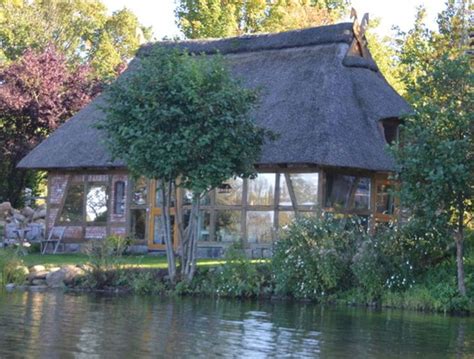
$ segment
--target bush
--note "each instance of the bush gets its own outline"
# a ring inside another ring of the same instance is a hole
[[[148,295],[153,294],[161,294],[165,292],[166,288],[162,280],[162,278],[158,278],[152,271],[137,271],[137,272],[129,274],[128,278],[127,283],[132,291],[137,294],[144,294]]]
[[[18,256],[17,250],[13,249],[4,249],[0,251],[0,283],[2,287],[9,283],[22,284],[24,283],[26,275],[25,271],[25,267],[22,260]]]
[[[109,286],[121,286],[123,280],[123,276],[121,272],[122,255],[127,247],[128,239],[117,236],[110,236],[102,240],[98,240],[90,241],[85,247],[85,251],[88,256],[87,274],[83,285],[96,289],[102,289]]]
[[[246,256],[245,252],[240,244],[236,244],[228,248],[225,255],[226,263],[211,274],[214,276],[214,283],[215,291],[218,296],[245,297],[249,297],[258,296],[264,292],[264,286],[269,284],[269,272],[265,273],[264,269],[265,265],[254,264]]]
[[[288,295],[302,299],[320,299],[336,291],[349,288],[352,282],[352,276],[350,268],[357,241],[366,236],[360,221],[356,217],[340,219],[331,214],[327,214],[323,217],[305,217],[295,220],[282,235],[282,239],[276,243],[273,261],[273,270],[277,295]]]

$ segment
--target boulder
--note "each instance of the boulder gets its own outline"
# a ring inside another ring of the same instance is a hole
[[[30,273],[34,273],[44,271],[47,269],[42,265],[36,265],[31,267],[30,266],[30,270],[29,268]]]
[[[57,271],[51,272],[47,274],[46,278],[46,282],[49,288],[60,288],[64,287],[64,280],[66,275],[65,271],[59,270]]]
[[[63,279],[64,284],[69,285],[73,284],[78,277],[82,276],[86,273],[83,269],[76,266],[71,265],[67,265],[61,268],[61,270],[65,273],[64,280]]]
[[[26,207],[22,209],[20,213],[24,216],[28,218],[32,218],[35,213],[35,210],[28,206],[26,206]]]
[[[31,285],[36,286],[43,286],[47,284],[46,280],[44,279],[34,279],[31,281]]]
[[[35,221],[40,219],[44,219],[45,218],[47,213],[45,208],[41,208],[41,209],[38,208],[33,214],[32,219]]]
[[[25,222],[26,218],[25,216],[20,213],[15,213],[13,214],[13,218],[17,223],[21,223]]]
[[[42,280],[46,279],[46,278],[49,273],[49,271],[47,270],[38,270],[40,271],[33,272],[28,275],[28,281],[32,282],[34,280]]]

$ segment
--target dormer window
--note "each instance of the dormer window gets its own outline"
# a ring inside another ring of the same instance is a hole
[[[391,145],[399,139],[399,130],[400,120],[395,118],[392,118],[388,119],[384,119],[380,121],[382,133],[383,133],[385,140],[387,144]]]

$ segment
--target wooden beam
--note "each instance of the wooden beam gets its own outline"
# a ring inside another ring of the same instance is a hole
[[[297,204],[297,201],[293,186],[292,182],[291,181],[290,174],[288,173],[286,173],[284,174],[288,189],[290,197],[292,204],[292,206],[296,216],[300,216],[299,215]]]

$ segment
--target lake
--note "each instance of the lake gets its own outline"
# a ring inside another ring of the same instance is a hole
[[[300,303],[247,301],[199,298],[173,298],[87,294],[14,292],[10,293],[0,292],[0,357],[78,358],[193,357],[227,357],[262,358],[266,357],[353,358],[474,358],[474,318],[437,315],[395,310],[378,310],[349,307],[334,307]]]

